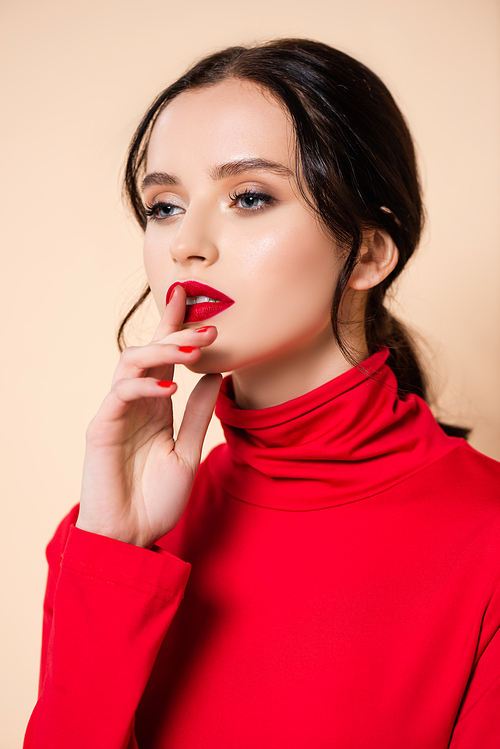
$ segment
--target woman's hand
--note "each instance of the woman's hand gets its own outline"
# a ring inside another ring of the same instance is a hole
[[[202,445],[215,404],[222,377],[216,374],[205,375],[191,393],[177,438],[174,442],[171,395],[178,389],[174,383],[161,387],[157,381],[172,381],[175,363],[193,363],[199,359],[202,347],[212,344],[218,333],[211,325],[199,333],[192,329],[181,330],[185,312],[186,296],[182,286],[176,286],[151,343],[145,346],[127,348],[122,353],[113,378],[112,387],[86,431],[86,447],[79,515],[76,527],[142,547],[150,547],[177,524],[186,506],[200,461]]]

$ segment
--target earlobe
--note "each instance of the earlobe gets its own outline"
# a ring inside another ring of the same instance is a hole
[[[367,290],[382,282],[395,268],[399,257],[398,249],[391,236],[383,229],[374,229],[364,232],[363,242],[360,251],[360,256],[348,282],[349,287],[356,290]]]

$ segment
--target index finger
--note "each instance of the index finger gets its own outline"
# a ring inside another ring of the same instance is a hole
[[[164,309],[158,326],[152,339],[152,342],[158,341],[168,335],[181,329],[183,324],[186,310],[186,292],[182,286],[179,284],[174,288],[169,300]]]

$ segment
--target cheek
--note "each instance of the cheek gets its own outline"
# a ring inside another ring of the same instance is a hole
[[[281,225],[287,228],[250,237],[242,246],[242,265],[244,265],[244,277],[255,294],[253,302],[263,308],[267,308],[275,302],[288,308],[297,308],[310,303],[316,308],[323,303],[329,308],[341,265],[339,254],[334,243],[323,235],[312,222],[295,223],[283,221]]]

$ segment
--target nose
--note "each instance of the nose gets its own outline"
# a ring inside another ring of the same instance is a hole
[[[211,265],[217,260],[219,255],[214,235],[214,228],[210,224],[209,218],[204,211],[194,206],[189,206],[178,224],[178,231],[171,241],[170,250],[171,258],[174,263],[184,263],[200,262],[206,265]]]

